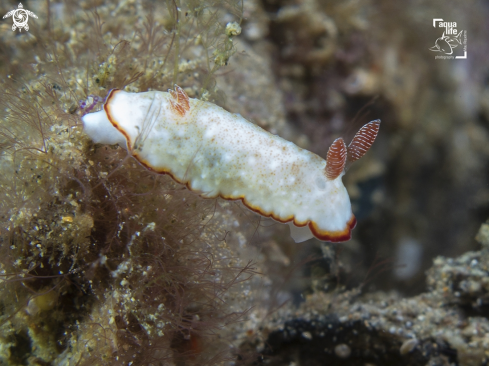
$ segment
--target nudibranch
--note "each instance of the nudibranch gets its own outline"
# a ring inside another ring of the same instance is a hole
[[[292,238],[298,243],[314,237],[322,241],[340,242],[349,240],[356,224],[348,194],[341,180],[347,160],[353,162],[365,154],[376,138],[380,125],[380,120],[371,121],[361,128],[347,148],[342,138],[336,139],[329,148],[326,160],[280,137],[266,131],[237,114],[233,114],[214,104],[189,97],[182,88],[175,85],[175,89],[168,92],[155,91],[132,93],[114,89],[109,92],[102,110],[85,115],[82,119],[85,131],[95,143],[118,144],[126,149],[140,164],[157,173],[170,175],[174,180],[205,198],[221,197],[227,200],[241,200],[246,207],[261,215],[289,225]]]

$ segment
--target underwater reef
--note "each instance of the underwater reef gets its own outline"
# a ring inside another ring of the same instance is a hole
[[[12,31],[12,17],[0,23],[0,365],[393,365],[484,365],[489,363],[488,289],[489,211],[489,78],[488,5],[483,2],[422,2],[286,0],[186,0],[105,2],[101,0],[67,1],[23,2],[38,18],[29,17],[29,31]],[[358,222],[351,241],[332,245],[314,240],[295,245],[286,226],[258,217],[238,202],[200,198],[168,177],[146,170],[117,145],[94,144],[83,131],[81,116],[102,108],[104,98],[113,87],[131,92],[170,89],[177,83],[190,97],[210,101],[322,157],[336,137],[349,142],[360,126],[373,119],[383,119],[380,134],[368,155],[350,168],[344,178]],[[429,49],[440,35],[431,23],[438,17],[456,20],[468,34],[469,56],[467,60],[435,60]],[[2,15],[18,7],[18,2],[4,1],[0,5]]]
[[[150,172],[127,156],[119,146],[94,145],[82,131],[80,116],[101,106],[100,102],[111,88],[124,88],[131,91],[163,90],[177,82],[191,95],[208,100],[222,99],[215,81],[215,75],[236,50],[233,39],[239,32],[243,9],[240,2],[198,2],[179,5],[175,2],[144,6],[131,1],[112,5],[93,2],[52,3],[50,8],[31,9],[45,20],[33,25],[27,34],[2,33],[2,47],[10,50],[2,64],[3,73],[1,101],[1,230],[1,363],[10,365],[159,364],[216,364],[230,358],[233,328],[252,305],[249,297],[258,269],[252,249],[244,246],[247,234],[256,224],[242,208],[233,203],[201,199],[167,177]]]

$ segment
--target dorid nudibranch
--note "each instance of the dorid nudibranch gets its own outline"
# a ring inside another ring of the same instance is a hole
[[[185,185],[205,198],[221,197],[228,200],[240,200],[251,210],[261,215],[289,225],[293,239],[298,243],[314,237],[323,241],[339,242],[349,240],[356,221],[352,212],[348,194],[342,182],[346,160],[356,161],[366,153],[376,138],[380,125],[380,119],[370,122],[361,128],[347,148],[342,138],[336,139],[329,149],[326,160],[283,139],[264,130],[240,116],[226,111],[217,105],[188,97],[184,90],[175,85],[175,90],[164,92],[155,91],[135,93],[114,89],[109,92],[103,110],[82,117],[85,132],[97,143],[116,144],[125,147],[132,156],[148,169],[163,174],[168,174],[177,182]]]

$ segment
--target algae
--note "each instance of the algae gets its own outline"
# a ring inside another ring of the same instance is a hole
[[[24,5],[40,17],[30,22],[30,33],[13,33],[9,22],[0,23],[0,189],[0,253],[0,360],[9,365],[141,364],[156,365],[228,364],[471,365],[487,364],[487,225],[478,233],[482,251],[473,237],[487,216],[488,108],[486,6],[481,2],[398,2],[287,0],[124,2],[113,4],[88,0],[35,2]],[[353,165],[344,178],[359,222],[351,242],[333,246],[312,241],[299,246],[292,242],[285,227],[255,217],[236,203],[201,200],[164,176],[158,176],[137,165],[120,147],[94,145],[83,133],[79,120],[87,105],[96,110],[111,87],[130,91],[167,90],[177,83],[191,96],[211,101],[324,157],[331,142],[342,135],[347,142],[358,126],[376,117],[384,120],[379,139],[361,163]],[[438,36],[430,23],[441,14],[466,26],[471,44],[468,62],[455,63],[433,60],[428,48]],[[394,262],[406,241],[422,251]],[[399,276],[399,267],[409,260],[418,262],[409,275]],[[0,4],[4,14],[19,4]]]

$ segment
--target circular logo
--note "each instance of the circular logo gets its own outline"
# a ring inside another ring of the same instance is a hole
[[[3,19],[7,18],[11,16],[12,16],[13,20],[13,24],[12,29],[14,31],[18,28],[20,32],[24,27],[27,32],[29,29],[28,23],[29,15],[35,18],[39,18],[32,12],[24,9],[22,4],[20,3],[19,2],[18,9],[10,10],[4,17],[3,15]]]
[[[27,31],[29,27],[28,27],[27,21],[28,23],[28,14],[25,9],[20,8],[16,9],[13,15],[13,21],[14,25],[13,26],[13,30],[15,30],[14,26],[20,28],[18,29],[26,28]]]

